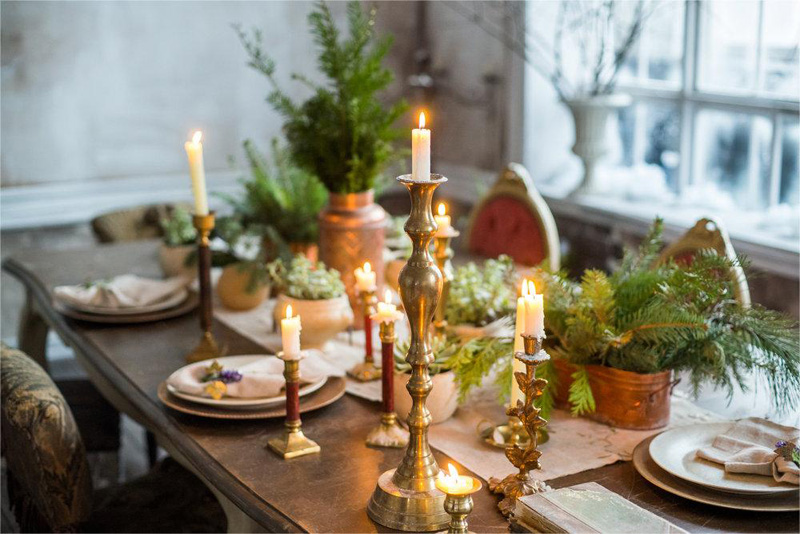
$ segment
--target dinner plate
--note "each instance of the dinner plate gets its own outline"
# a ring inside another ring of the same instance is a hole
[[[217,400],[212,398],[183,393],[167,383],[167,390],[171,395],[190,402],[232,410],[258,409],[278,405],[285,402],[285,395],[281,394],[273,397],[243,398],[227,397]],[[275,356],[263,355],[239,355],[218,358],[214,359],[226,369],[238,369],[261,358],[275,358]],[[315,382],[303,385],[299,390],[300,397],[319,390],[325,383],[328,377],[324,377]],[[210,365],[211,359],[187,365],[179,370],[199,367],[206,367]]]
[[[650,446],[655,437],[649,437],[634,448],[632,460],[635,468],[644,479],[658,487],[675,495],[694,501],[730,509],[756,511],[787,512],[800,510],[800,503],[797,493],[785,492],[769,494],[738,494],[719,491],[692,483],[672,475],[658,466],[650,455]]]
[[[716,437],[729,429],[735,423],[729,422],[707,423],[677,427],[662,433],[653,439],[649,447],[649,454],[658,466],[669,473],[684,480],[720,491],[741,494],[764,495],[799,491],[797,486],[776,481],[770,476],[726,472],[723,465],[696,457],[696,451],[700,448],[710,446]]]
[[[117,316],[132,315],[150,313],[163,310],[174,307],[185,301],[188,295],[188,289],[182,288],[175,293],[159,301],[149,305],[144,306],[117,308],[90,305],[64,301],[56,298],[63,305],[81,312],[100,315]]]
[[[83,312],[65,305],[60,301],[54,298],[53,301],[53,306],[55,310],[64,315],[73,319],[95,323],[110,324],[135,324],[159,321],[181,316],[190,312],[196,308],[199,303],[199,298],[197,294],[193,292],[189,292],[185,300],[175,306],[158,311],[123,315],[118,315],[98,314]]]

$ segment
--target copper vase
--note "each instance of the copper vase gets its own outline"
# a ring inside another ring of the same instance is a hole
[[[614,427],[635,430],[651,430],[665,427],[669,423],[670,413],[670,401],[673,384],[672,371],[665,371],[651,374],[637,373],[599,365],[586,365],[590,384],[596,405],[596,410],[584,416]],[[572,382],[571,374],[577,369],[569,363],[554,359],[558,380],[555,396],[557,406],[564,406],[568,405],[569,387]]]
[[[373,189],[360,193],[330,194],[328,204],[319,215],[319,258],[329,267],[338,270],[344,282],[353,310],[359,309],[355,291],[355,279],[354,270],[368,261],[375,272],[378,286],[382,285],[384,280],[384,271],[383,254],[386,227],[388,223],[388,217],[384,209],[375,203]],[[363,320],[360,313],[355,313],[356,327],[360,327]]]

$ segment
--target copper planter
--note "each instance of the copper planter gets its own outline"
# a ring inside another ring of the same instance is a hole
[[[329,203],[319,216],[319,258],[329,267],[338,270],[344,282],[353,310],[359,309],[355,293],[355,281],[354,270],[368,261],[377,274],[376,279],[379,286],[383,283],[384,277],[383,251],[388,217],[384,209],[375,203],[373,190],[363,192],[343,194],[330,193]],[[357,327],[363,319],[358,312],[356,318]]]
[[[621,370],[599,365],[586,365],[596,406],[595,412],[585,414],[585,417],[619,428],[638,430],[651,430],[665,427],[669,423],[670,411],[670,399],[673,383],[671,370],[652,374],[644,374]],[[572,382],[571,374],[575,371],[575,367],[568,363],[553,359],[558,377],[558,385],[555,395],[557,406],[568,406],[569,387]]]

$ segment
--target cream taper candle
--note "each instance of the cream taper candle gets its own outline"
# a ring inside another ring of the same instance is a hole
[[[185,149],[188,157],[191,180],[195,203],[195,214],[203,216],[209,214],[203,158],[202,131],[196,131],[193,136],[191,141],[185,143]]]
[[[422,112],[419,119],[419,128],[412,130],[412,179],[419,180],[429,181],[431,176],[431,166],[430,162],[431,152],[431,131],[425,128],[425,114]]]
[[[292,308],[289,304],[286,309],[286,314],[285,318],[281,320],[281,333],[283,353],[283,358],[287,360],[299,359],[301,354],[300,339],[301,323],[300,316],[292,317]]]

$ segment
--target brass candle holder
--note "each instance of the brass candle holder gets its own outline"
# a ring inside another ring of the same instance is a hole
[[[215,225],[215,212],[211,211],[206,215],[193,215],[193,224],[197,231],[198,235],[198,276],[200,292],[200,325],[203,333],[200,342],[186,357],[187,364],[220,356],[220,349],[211,331],[213,315],[212,307],[211,266],[211,252],[209,246],[209,237]]]
[[[363,362],[358,364],[346,372],[350,377],[363,382],[375,380],[381,377],[381,369],[374,365],[373,346],[373,336],[371,315],[375,312],[375,306],[377,302],[377,298],[375,294],[375,289],[360,291],[359,297],[362,304],[362,310],[364,321],[365,343],[365,358]]]
[[[466,490],[451,493],[447,486],[437,481],[437,487],[446,494],[444,504],[444,508],[450,517],[447,534],[469,534],[467,518],[473,509],[473,503],[472,494],[478,492],[482,487],[481,481],[474,477],[470,477],[472,481],[472,487]]]
[[[395,324],[393,320],[380,322],[380,335],[382,351],[382,409],[380,425],[369,433],[366,439],[366,445],[381,447],[400,448],[407,446],[409,439],[409,433],[399,425],[394,408],[394,385],[393,381],[394,361]]]
[[[513,356],[525,364],[525,373],[519,372],[515,373],[516,380],[525,397],[525,402],[517,401],[516,406],[510,406],[507,411],[508,417],[517,417],[530,438],[527,445],[511,444],[506,447],[506,457],[520,471],[509,475],[502,480],[491,478],[489,482],[489,490],[504,496],[498,506],[501,512],[507,516],[513,512],[517,498],[550,489],[546,484],[532,477],[529,471],[541,468],[539,460],[541,453],[538,449],[538,431],[548,422],[539,415],[541,410],[535,407],[534,403],[542,394],[548,380],[535,377],[536,367],[550,359],[549,355],[542,349],[542,338],[523,335],[524,352],[518,352]]]
[[[399,466],[382,474],[367,507],[368,516],[381,525],[398,530],[424,532],[444,529],[449,522],[449,516],[443,509],[445,494],[435,487],[439,469],[429,446],[427,434],[431,416],[425,404],[432,387],[428,366],[434,359],[428,333],[442,289],[442,277],[431,256],[428,248],[437,228],[431,209],[432,196],[436,188],[448,180],[440,175],[431,175],[431,181],[415,180],[408,174],[396,179],[409,189],[412,207],[404,229],[413,243],[413,252],[399,275],[400,294],[410,325],[410,348],[405,360],[411,367],[411,376],[407,384],[407,389],[412,399],[412,406],[407,420],[410,437],[404,458]]]
[[[449,296],[450,285],[454,277],[454,270],[452,264],[452,260],[454,253],[451,247],[451,242],[453,238],[457,237],[461,234],[451,226],[447,228],[445,232],[437,232],[434,239],[434,256],[437,266],[442,274],[443,284],[441,297],[434,316],[434,327],[436,334],[444,334],[447,326],[445,315],[447,303]]]
[[[269,440],[268,447],[284,459],[289,459],[320,452],[321,448],[318,444],[305,436],[301,429],[302,425],[299,409],[299,391],[300,379],[299,364],[302,357],[295,359],[286,359],[283,352],[279,352],[278,357],[284,360],[284,376],[286,380],[285,392],[286,396],[286,411],[285,430],[282,437]]]

